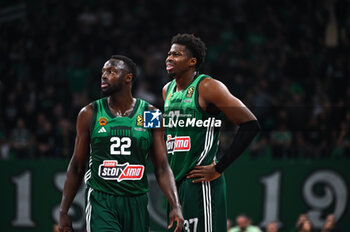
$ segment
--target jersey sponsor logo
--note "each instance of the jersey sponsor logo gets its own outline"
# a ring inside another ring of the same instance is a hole
[[[152,111],[144,111],[144,128],[160,128],[161,124],[161,117],[160,117],[162,113],[158,110],[154,110]]]
[[[105,160],[102,162],[104,163],[99,166],[98,175],[102,178],[106,180],[116,180],[120,182],[124,180],[138,180],[142,179],[144,172],[144,166],[142,165],[133,165],[128,163],[120,164],[115,160]]]
[[[143,120],[144,122],[143,117],[141,114],[137,116],[136,121],[136,125],[139,126],[143,126],[143,122],[144,124]]]
[[[104,117],[100,117],[102,118],[99,118],[98,122],[100,126],[105,126],[107,123],[107,119]]]
[[[166,143],[167,147],[167,152],[172,154],[175,152],[189,151],[191,148],[191,140],[189,136],[185,136],[173,137],[172,139],[171,135],[167,135],[167,139]]]

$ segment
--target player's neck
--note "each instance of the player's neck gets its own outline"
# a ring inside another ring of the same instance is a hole
[[[195,77],[197,73],[196,71],[190,70],[190,72],[182,73],[184,74],[175,76],[176,82],[176,91],[180,91],[184,89],[192,82]]]
[[[113,114],[117,116],[127,116],[134,107],[136,101],[131,94],[131,92],[119,92],[121,93],[116,93],[112,95],[107,98],[108,106]]]

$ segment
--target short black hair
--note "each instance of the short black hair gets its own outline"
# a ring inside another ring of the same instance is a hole
[[[121,55],[112,55],[111,58],[112,59],[122,60],[126,65],[128,69],[129,72],[133,74],[133,82],[136,78],[137,66],[133,61],[133,60],[125,56]]]
[[[201,64],[204,62],[206,54],[206,46],[204,42],[198,37],[197,37],[192,34],[188,34],[184,33],[186,34],[178,34],[173,37],[171,41],[171,44],[175,44],[174,43],[186,46],[187,49],[191,52],[193,57],[197,58],[196,69],[198,70]]]

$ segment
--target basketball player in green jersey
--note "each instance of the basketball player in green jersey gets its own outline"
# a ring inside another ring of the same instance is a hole
[[[163,87],[164,111],[168,158],[171,167],[173,171],[178,189],[180,201],[185,221],[184,226],[184,232],[221,232],[226,231],[226,193],[225,180],[222,173],[245,149],[250,143],[261,128],[256,118],[242,102],[231,94],[225,85],[207,75],[198,73],[198,69],[205,57],[205,45],[200,39],[191,34],[178,34],[172,38],[171,47],[166,60],[166,69],[170,77],[175,78]],[[215,160],[219,144],[219,133],[222,113],[235,124],[239,125],[239,129],[236,135],[232,132],[233,141],[231,146],[219,161]]]
[[[105,231],[126,232],[144,232],[149,231],[149,217],[147,209],[148,200],[147,195],[148,188],[147,175],[145,169],[146,158],[149,150],[156,177],[161,188],[173,209],[169,216],[169,228],[174,227],[176,231],[181,231],[184,223],[173,174],[167,160],[163,129],[152,129],[143,127],[143,119],[144,111],[156,109],[143,100],[133,98],[131,91],[132,82],[136,72],[136,66],[131,59],[124,56],[116,55],[107,61],[102,68],[101,88],[105,98],[100,99],[82,108],[78,116],[76,126],[77,132],[74,152],[68,168],[60,208],[60,216],[59,225],[60,231],[72,231],[72,221],[68,215],[68,211],[82,181],[87,163],[89,163],[87,172],[85,174],[85,181],[87,185],[86,196],[86,228],[88,232],[101,232]]]

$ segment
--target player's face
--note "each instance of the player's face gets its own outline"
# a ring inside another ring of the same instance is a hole
[[[168,55],[165,61],[166,65],[166,69],[169,75],[176,75],[188,70],[190,68],[194,66],[195,62],[193,62],[195,58],[193,58],[190,52],[186,47],[186,46],[178,44],[172,44],[172,45],[168,53]]]
[[[112,59],[107,61],[104,65],[102,69],[101,84],[101,88],[103,96],[109,96],[116,92],[119,92],[123,87],[123,82],[124,76],[126,72],[123,61],[119,60],[114,60]]]

